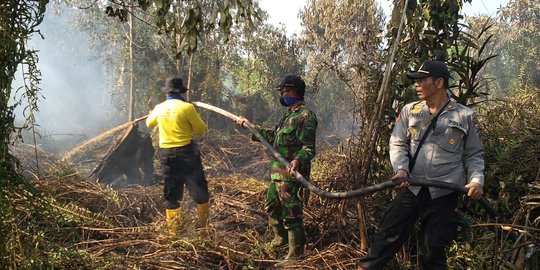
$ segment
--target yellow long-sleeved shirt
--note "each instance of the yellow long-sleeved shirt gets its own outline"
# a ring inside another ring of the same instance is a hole
[[[178,99],[169,99],[157,105],[146,120],[146,125],[149,127],[153,127],[157,125],[159,130],[159,144],[160,148],[170,148],[184,146],[191,143],[195,133],[200,136],[206,132],[207,128],[206,124],[204,123],[192,104]]]

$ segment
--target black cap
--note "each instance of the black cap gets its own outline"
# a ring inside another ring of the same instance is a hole
[[[303,97],[305,93],[305,88],[306,86],[304,81],[300,76],[294,75],[288,75],[283,78],[283,79],[280,84],[275,88],[279,90],[286,87],[293,88],[294,88],[296,93],[301,97]]]
[[[183,85],[183,81],[181,78],[177,77],[171,77],[166,80],[165,85],[162,89],[162,91],[166,93],[170,92],[177,93],[185,93],[188,89]]]
[[[428,77],[443,78],[448,79],[450,76],[447,65],[441,61],[433,60],[425,60],[418,70],[419,71],[411,71],[406,74],[408,78],[412,79],[416,79]]]

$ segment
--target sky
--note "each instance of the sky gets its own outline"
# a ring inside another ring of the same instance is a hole
[[[299,34],[301,30],[301,24],[298,18],[298,12],[303,8],[307,1],[305,0],[260,0],[259,2],[261,7],[269,12],[270,17],[269,22],[277,26],[284,24],[288,35]],[[510,1],[508,0],[473,0],[472,3],[464,3],[464,14],[470,16],[484,14],[494,17],[499,7],[504,6]],[[390,11],[391,0],[378,0],[382,5],[384,11],[389,13]]]

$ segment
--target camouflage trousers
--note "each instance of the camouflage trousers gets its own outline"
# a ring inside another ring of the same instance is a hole
[[[303,206],[302,197],[303,188],[300,182],[287,179],[288,180],[272,180],[268,189],[266,198],[265,207],[266,212],[269,213],[270,217],[282,223],[286,229],[303,228]]]

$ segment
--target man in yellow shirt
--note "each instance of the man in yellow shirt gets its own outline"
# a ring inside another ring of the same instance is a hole
[[[201,227],[206,227],[209,210],[209,192],[201,161],[200,153],[193,140],[195,135],[201,136],[206,132],[207,127],[191,103],[186,102],[183,95],[188,89],[184,86],[181,78],[173,77],[167,80],[163,92],[167,94],[167,100],[157,105],[150,113],[146,121],[148,127],[158,127],[159,133],[159,159],[164,180],[164,197],[166,201],[166,216],[170,232],[175,234],[179,223],[181,214],[180,204],[185,184],[191,197],[197,204],[198,216]]]

